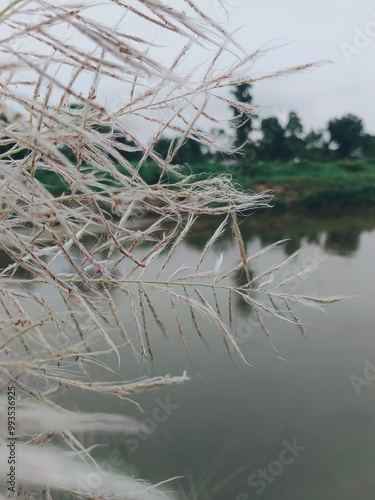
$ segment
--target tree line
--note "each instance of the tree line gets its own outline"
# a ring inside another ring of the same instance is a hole
[[[214,134],[233,147],[234,152],[231,158],[241,165],[245,173],[249,164],[262,161],[283,162],[297,161],[302,159],[317,161],[332,161],[338,159],[363,158],[375,158],[375,137],[365,132],[363,121],[353,114],[330,120],[325,129],[306,131],[299,116],[294,111],[290,112],[284,125],[276,115],[261,119],[257,115],[244,113],[239,115],[236,106],[231,106],[233,114],[231,132],[221,129],[211,130]],[[223,154],[202,145],[194,139],[188,137],[174,155],[174,162],[178,164],[218,163],[229,160]],[[14,159],[23,159],[31,152],[25,149],[18,151],[16,143],[9,138],[4,131],[8,123],[4,115],[0,115],[0,126],[1,131],[0,154],[3,158],[8,154]],[[118,145],[118,152],[131,161],[139,161],[142,156],[130,139],[118,131],[114,131],[114,140]],[[232,91],[234,101],[250,105],[253,101],[251,84],[235,85]],[[173,142],[179,139],[163,136],[154,144],[154,150],[163,157],[167,156]],[[60,149],[71,161],[76,162],[75,154],[63,144]],[[110,127],[97,127],[98,132],[109,134]],[[70,108],[74,110],[77,105],[71,103]]]
[[[364,158],[375,158],[375,137],[365,132],[363,121],[357,116],[350,114],[329,121],[325,129],[306,131],[300,118],[295,111],[290,111],[285,124],[280,123],[279,117],[273,116],[261,119],[256,115],[243,114],[239,115],[233,105],[232,133],[222,130],[213,131],[223,136],[236,149],[241,149],[241,153],[234,153],[234,158],[240,163],[245,165],[251,162],[268,161],[282,162],[295,161],[302,159],[318,161],[331,161],[337,159]],[[192,139],[188,138],[175,157],[177,162],[190,164],[206,162],[215,162],[223,160],[223,156],[202,146]],[[234,100],[247,104],[251,104],[253,99],[250,84],[236,85],[232,92]],[[156,150],[163,155],[169,150],[171,138],[162,137],[156,145]]]

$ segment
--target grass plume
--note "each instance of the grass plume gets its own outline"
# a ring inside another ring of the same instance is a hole
[[[179,306],[188,308],[198,336],[197,312],[214,321],[228,348],[243,356],[217,302],[216,288],[232,294],[241,295],[260,315],[264,312],[283,318],[273,301],[286,305],[290,321],[301,325],[291,309],[294,303],[322,305],[316,298],[284,295],[279,288],[257,290],[272,301],[268,306],[253,298],[248,263],[258,256],[247,256],[236,215],[269,206],[271,194],[240,191],[229,175],[200,180],[184,174],[173,158],[187,137],[229,153],[228,149],[200,127],[203,121],[215,123],[207,108],[210,102],[229,102],[222,91],[234,82],[254,82],[250,69],[260,53],[245,54],[231,34],[204,14],[192,0],[185,0],[185,9],[177,9],[160,0],[102,0],[100,5],[75,1],[13,0],[0,9],[0,248],[9,258],[9,264],[0,271],[0,371],[2,392],[9,384],[17,386],[19,413],[18,479],[21,496],[29,498],[53,498],[55,492],[64,490],[74,498],[131,499],[174,498],[157,488],[126,477],[112,477],[98,487],[88,487],[84,479],[97,465],[74,433],[88,429],[137,432],[137,422],[117,415],[72,414],[57,404],[58,398],[69,386],[125,399],[137,392],[183,382],[187,375],[128,381],[105,382],[91,379],[91,366],[112,372],[100,359],[103,354],[113,353],[121,363],[120,346],[125,344],[141,362],[152,360],[151,320],[165,333],[162,316],[153,302],[153,293],[161,294],[175,315],[181,340],[186,344],[184,326],[178,317]],[[173,257],[198,216],[223,215],[226,221],[213,233],[194,267],[173,268]],[[220,259],[212,270],[201,270],[207,253],[231,220],[241,262],[225,270]],[[56,174],[66,187],[66,193],[56,197],[37,179],[40,171]],[[164,132],[178,132],[181,137],[163,159],[152,147]],[[175,43],[176,53],[171,63],[165,63],[160,55],[166,48],[154,38],[154,31]],[[150,158],[160,171],[159,182],[147,184],[139,171]],[[201,64],[187,71],[184,63],[195,56],[197,48],[205,55],[204,72]],[[247,285],[233,286],[229,279],[242,267],[247,273]],[[6,428],[1,427],[0,462],[5,463]],[[109,13],[116,22],[109,26],[99,20],[102,12]],[[135,336],[123,320],[122,309],[128,309]],[[122,89],[117,99],[111,99],[111,85]],[[275,274],[279,267],[265,271],[259,278]],[[86,245],[87,235],[95,239],[95,245]],[[231,102],[243,114],[243,103]],[[138,153],[137,161],[131,160],[127,153]],[[160,263],[157,273],[152,272],[154,262]],[[119,137],[127,138],[126,144],[115,140]],[[139,132],[146,129],[151,139]],[[62,437],[64,449],[56,443]],[[127,27],[137,25],[138,33]]]

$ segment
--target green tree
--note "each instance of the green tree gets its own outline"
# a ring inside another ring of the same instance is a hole
[[[285,129],[286,135],[286,136],[290,137],[292,136],[300,138],[302,136],[303,132],[303,127],[302,123],[300,119],[296,113],[292,111],[292,112],[289,113],[288,121]]]
[[[364,157],[367,158],[375,158],[375,136],[373,136],[369,134],[365,134],[363,138],[363,145],[362,152]]]
[[[260,142],[260,147],[261,155],[265,160],[276,161],[278,160],[285,161],[290,158],[290,150],[288,146],[285,131],[276,117],[269,117],[261,121],[261,131],[263,136]]]
[[[346,158],[356,156],[361,152],[361,148],[363,144],[363,139],[364,129],[362,120],[351,114],[349,114],[339,119],[331,120],[328,125],[328,130],[330,134],[330,144],[334,144],[337,148],[337,156],[340,158]]]
[[[287,147],[290,153],[291,158],[301,157],[303,155],[305,148],[305,143],[302,138],[303,130],[303,126],[301,120],[295,112],[290,112],[287,124],[285,130],[285,132]]]
[[[304,137],[304,143],[305,147],[303,156],[306,158],[319,161],[327,160],[332,155],[332,151],[329,150],[327,142],[325,141],[323,131],[316,131],[312,130]]]
[[[203,149],[200,143],[193,139],[187,138],[184,143],[179,149],[176,153],[174,157],[174,162],[181,165],[184,164],[194,165],[195,164],[206,160],[207,153]],[[154,150],[158,153],[165,159],[170,149],[176,142],[176,138],[172,139],[165,137],[161,137],[154,146]]]
[[[248,142],[250,134],[253,128],[252,118],[255,116],[244,111],[239,114],[238,110],[235,106],[231,106],[232,110],[234,114],[234,119],[232,120],[232,124],[235,129],[235,134],[234,145],[237,149],[245,145],[244,144]],[[248,83],[244,83],[236,86],[232,92],[235,101],[249,105],[251,104],[253,99],[251,93],[252,85]]]

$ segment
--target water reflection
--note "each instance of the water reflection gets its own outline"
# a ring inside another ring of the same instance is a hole
[[[276,214],[274,218],[271,214],[267,216],[256,217],[257,215],[242,219],[240,224],[245,242],[250,244],[258,237],[263,248],[277,241],[287,239],[286,243],[283,248],[287,257],[306,244],[317,244],[324,250],[334,255],[347,256],[353,255],[359,248],[361,232],[375,229],[375,216],[370,214],[354,214],[350,216],[330,218],[326,216],[317,217],[313,215],[306,216],[300,216],[288,214]],[[197,250],[202,250],[206,242],[219,223],[218,219],[206,219],[204,225],[196,228],[187,236],[186,243]],[[214,245],[217,251],[224,251],[233,240],[232,232],[229,228]]]
[[[351,227],[344,231],[339,231],[335,230],[333,231],[327,232],[324,246],[326,251],[335,254],[345,256],[349,256],[354,254],[358,250],[360,243],[360,236],[362,231],[360,229]]]
[[[181,311],[181,321],[191,329],[187,338],[190,356],[195,366],[194,370],[179,339],[175,319],[160,293],[154,293],[152,299],[170,334],[167,340],[157,328],[150,329],[150,339],[155,359],[152,365],[139,364],[124,346],[122,365],[118,368],[109,354],[102,361],[117,367],[113,379],[128,380],[147,372],[153,375],[180,374],[186,369],[192,377],[187,384],[137,395],[136,400],[142,407],[144,414],[134,405],[95,394],[83,394],[73,388],[65,393],[67,407],[90,411],[112,411],[137,417],[149,423],[158,401],[170,402],[174,409],[165,421],[157,422],[155,433],[140,442],[136,449],[131,448],[121,436],[107,437],[94,436],[87,446],[99,442],[108,445],[95,451],[99,464],[109,464],[120,472],[125,472],[157,482],[173,476],[186,476],[180,482],[181,490],[188,494],[188,499],[245,500],[256,498],[271,500],[289,500],[295,498],[306,500],[351,500],[356,497],[373,498],[373,462],[375,409],[373,381],[358,397],[350,381],[351,374],[363,375],[364,359],[375,361],[373,298],[375,285],[373,257],[375,249],[375,217],[321,218],[294,216],[281,217],[278,213],[276,218],[265,219],[249,218],[240,222],[248,252],[256,252],[266,244],[290,237],[290,242],[273,253],[278,261],[306,244],[308,253],[314,254],[317,247],[331,256],[308,281],[301,283],[298,293],[357,295],[357,298],[330,310],[329,316],[306,310],[302,316],[307,325],[308,334],[303,336],[285,323],[271,323],[272,345],[260,329],[254,329],[241,345],[245,357],[253,367],[245,366],[228,356],[215,326],[199,321],[209,350],[194,332],[189,311]],[[291,444],[295,441],[306,450],[270,482],[261,496],[249,480],[260,469],[267,469],[280,456],[286,441]],[[208,220],[192,231],[175,258],[178,265],[190,262],[199,253],[220,221]],[[229,229],[215,244],[208,256],[210,266],[224,250],[226,266],[238,261],[238,252],[233,243],[232,233]],[[251,308],[238,299],[233,305],[233,328],[251,321]],[[63,258],[49,263],[68,273],[72,269]],[[132,335],[128,307],[122,306],[122,313]],[[245,284],[244,272],[240,271],[234,276],[238,285]],[[95,365],[93,379],[107,376]],[[120,304],[126,303],[123,296],[115,291],[114,298]],[[77,248],[74,259],[77,264],[82,265],[82,257]],[[259,270],[253,263],[249,269],[252,278]],[[129,271],[124,262],[118,269],[122,275]],[[111,451],[117,452],[115,466],[110,461]],[[95,238],[87,242],[87,248],[93,248],[97,242]],[[10,263],[0,254],[2,268]],[[217,301],[222,308],[220,294]]]
[[[245,286],[248,282],[248,278],[243,268],[240,269],[233,274],[233,279],[237,287],[241,287]],[[247,302],[238,295],[235,296],[236,306],[242,310],[246,310],[248,314],[252,313],[252,309]],[[254,279],[255,276],[253,271],[248,268],[250,280]]]
[[[245,243],[250,244],[258,238],[262,248],[280,240],[288,240],[282,248],[287,257],[306,244],[317,244],[324,250],[334,255],[351,256],[359,249],[361,232],[375,229],[375,215],[355,215],[337,218],[306,216],[299,216],[287,214],[277,214],[273,217],[272,212],[265,216],[252,216],[241,220],[240,225]],[[199,220],[188,235],[185,241],[187,245],[201,252],[208,240],[221,221],[219,218],[207,218]],[[232,232],[229,227],[214,244],[215,250],[220,253],[228,250],[234,242]],[[66,272],[72,272],[72,267],[63,256],[54,260],[53,266],[55,271]],[[85,248],[90,251],[100,244],[101,240],[100,234],[95,237],[89,236],[84,241]],[[4,251],[0,249],[0,272],[13,263],[11,257]],[[78,247],[73,246],[71,250],[76,264],[80,267],[82,260],[82,253]],[[16,277],[29,277],[29,272],[20,265],[16,269]],[[96,258],[99,262],[107,257],[107,251],[97,253]],[[83,268],[87,268],[88,273],[95,274],[95,270],[86,260]],[[119,251],[115,250],[112,257],[112,263],[122,256]],[[151,246],[152,242],[143,243],[143,248]]]
[[[333,500],[352,500],[355,489],[361,487],[362,497],[371,496],[373,489],[372,452],[375,441],[372,431],[375,415],[372,390],[358,398],[350,382],[350,374],[362,371],[363,360],[374,350],[372,301],[375,279],[367,281],[375,242],[375,232],[368,233],[370,238],[359,237],[375,227],[375,220],[358,218],[354,225],[352,220],[313,220],[300,218],[278,228],[256,227],[245,220],[241,223],[248,252],[256,251],[264,245],[289,237],[293,241],[277,251],[276,257],[288,256],[303,245],[313,254],[317,247],[331,256],[310,280],[302,283],[299,292],[359,294],[357,302],[340,306],[339,313],[323,316],[308,312],[302,314],[309,331],[305,338],[285,324],[275,323],[271,329],[275,350],[261,330],[255,330],[241,347],[254,368],[244,367],[232,362],[223,349],[219,352],[216,347],[220,342],[214,328],[204,329],[213,352],[202,349],[201,341],[189,341],[190,353],[198,372],[185,387],[172,388],[164,393],[179,408],[156,432],[132,454],[124,447],[120,450],[134,467],[134,471],[156,481],[175,475],[184,475],[181,485],[182,498],[214,500],[249,500],[255,498],[271,500],[289,500],[293,498]],[[276,462],[286,444],[295,442],[305,451],[279,475],[272,475],[261,496],[254,486],[254,475]],[[155,373],[177,372],[184,367],[191,371],[183,351],[158,345],[155,350]],[[231,231],[227,231],[214,246],[211,260],[225,249],[230,252],[226,257],[238,261],[238,253],[233,244]],[[196,234],[191,235],[180,255],[182,263],[190,251],[200,251],[216,225],[212,225],[203,238]],[[251,319],[251,309],[240,301],[235,301],[233,314],[234,328],[239,319]],[[147,415],[152,415],[156,396],[146,395],[138,399]],[[244,273],[240,271],[235,276],[236,284],[244,284]]]

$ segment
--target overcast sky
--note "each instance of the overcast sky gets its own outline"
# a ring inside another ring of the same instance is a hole
[[[272,71],[280,68],[318,60],[330,59],[333,63],[304,73],[257,84],[254,90],[255,103],[263,107],[263,112],[283,117],[289,109],[297,111],[307,128],[317,128],[325,126],[329,119],[352,112],[362,118],[368,131],[375,134],[375,4],[372,0],[342,0],[338,2],[327,0],[304,1],[296,0],[221,0],[227,7],[229,20],[222,14],[218,0],[198,0],[198,4],[206,6],[205,10],[232,30],[242,27],[237,33],[237,38],[249,52],[272,42],[288,43],[284,48],[269,54],[263,59],[261,64],[265,70]]]
[[[375,135],[374,95],[375,91],[375,4],[373,0],[343,0],[336,2],[329,0],[302,1],[296,0],[220,0],[226,7],[228,15],[224,14],[219,0],[194,0],[208,14],[230,31],[236,31],[235,36],[248,53],[267,46],[284,45],[279,49],[268,53],[260,60],[255,69],[256,73],[268,73],[299,64],[331,59],[332,63],[299,74],[257,83],[253,92],[255,104],[260,107],[260,116],[276,115],[284,125],[289,111],[296,111],[300,116],[307,130],[325,127],[330,119],[352,113],[363,119],[367,131]],[[93,3],[92,7],[93,15],[106,24],[113,25],[117,18],[112,10]],[[145,34],[145,26],[126,17],[124,24],[126,30],[136,34]],[[117,87],[108,86],[102,96],[107,101],[121,95],[121,83]],[[176,48],[170,40],[166,39],[162,43],[168,48],[158,52],[176,57]],[[178,8],[183,4],[182,0],[163,0]],[[224,106],[218,113],[230,113]]]
[[[327,64],[306,72],[257,83],[253,91],[254,103],[260,107],[260,116],[275,115],[285,124],[289,111],[295,111],[300,115],[306,130],[324,128],[330,119],[352,113],[363,119],[366,130],[375,135],[375,114],[374,109],[375,83],[375,3],[371,0],[342,0],[338,2],[327,0],[302,1],[298,0],[220,0],[226,7],[228,15],[224,14],[219,0],[196,0],[197,4],[208,14],[230,31],[236,31],[236,37],[248,53],[267,46],[284,45],[280,49],[270,52],[260,60],[255,69],[259,73],[267,73],[299,64],[325,60],[331,60]],[[183,5],[182,0],[166,0],[176,7]],[[107,18],[101,11],[101,20],[110,22],[111,13],[107,10]],[[133,30],[145,29],[135,23]],[[223,114],[228,112],[225,108],[215,111]],[[171,55],[177,53],[171,43]],[[115,96],[116,88],[109,92]]]

